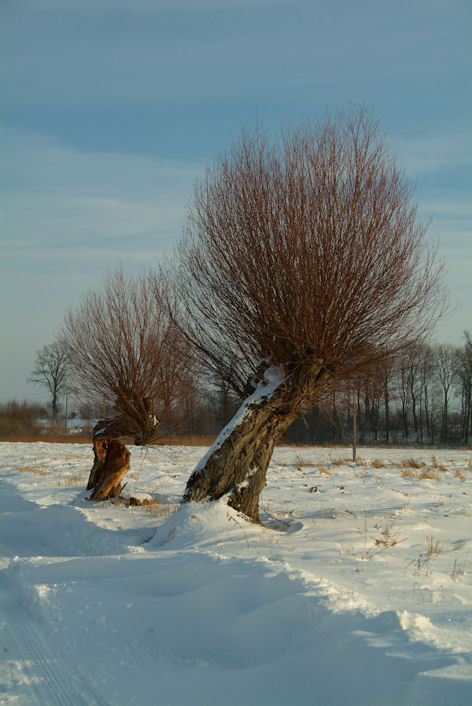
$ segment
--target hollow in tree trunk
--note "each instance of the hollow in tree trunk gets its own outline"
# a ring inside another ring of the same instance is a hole
[[[313,385],[321,387],[326,375],[322,372],[307,371],[304,367],[299,367],[282,380],[274,381],[272,372],[272,381],[267,381],[260,383],[255,393],[245,400],[233,419],[221,433],[207,454],[197,466],[189,479],[184,496],[184,502],[214,500],[229,495],[228,504],[255,522],[259,522],[259,496],[266,483],[266,472],[275,446],[313,394]]]

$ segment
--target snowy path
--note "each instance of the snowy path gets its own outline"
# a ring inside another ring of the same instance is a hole
[[[297,450],[279,450],[263,506],[287,528],[282,532],[249,525],[222,503],[178,507],[170,499],[177,498],[198,450],[156,452],[135,480],[135,489],[149,492],[153,483],[168,502],[156,513],[104,504],[96,507],[82,500],[81,485],[67,480],[85,472],[90,460],[88,448],[9,444],[4,451],[0,482],[0,626],[0,704],[123,705],[297,706],[468,705],[472,702],[472,656],[466,635],[470,637],[470,582],[465,554],[460,562],[464,573],[449,582],[430,566],[421,580],[422,590],[439,596],[435,604],[419,602],[409,586],[399,595],[405,572],[406,541],[376,555],[371,541],[372,556],[358,556],[367,534],[351,529],[352,514],[340,512],[347,498],[325,516],[325,504],[303,484]],[[346,469],[342,485],[350,491],[349,512],[355,514],[358,499],[371,513],[392,510],[389,493],[398,491],[394,486],[376,496],[367,476],[352,477],[348,489]],[[440,491],[450,499],[451,535],[466,543],[462,496],[470,486],[456,484],[454,480]],[[413,531],[432,498],[424,498],[420,509],[410,496],[410,509],[401,513],[402,533],[411,535],[410,547],[417,547]],[[440,524],[426,528],[446,541],[446,528]],[[343,554],[341,536],[359,544]],[[309,506],[290,496],[302,489]],[[328,480],[317,472],[322,493]],[[453,514],[455,492],[461,511]],[[440,630],[445,614],[452,619]],[[408,480],[398,475],[400,488]],[[316,518],[310,509],[318,502]]]

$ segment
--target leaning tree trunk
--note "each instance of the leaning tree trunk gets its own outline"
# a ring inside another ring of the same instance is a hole
[[[207,454],[197,466],[188,481],[183,502],[213,500],[229,495],[228,504],[255,522],[259,522],[259,496],[266,483],[266,472],[275,446],[313,393],[313,383],[320,387],[324,379],[324,373],[308,371],[301,367],[286,377],[283,381],[260,383],[255,393],[245,400],[233,419],[223,430]]]

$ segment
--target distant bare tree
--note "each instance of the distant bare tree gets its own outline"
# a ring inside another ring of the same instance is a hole
[[[449,437],[449,406],[451,389],[456,378],[458,369],[458,364],[457,349],[451,344],[438,344],[434,350],[435,369],[437,377],[442,393],[442,417],[441,440],[444,443],[448,443]]]
[[[51,397],[52,416],[54,421],[57,421],[59,395],[66,390],[68,382],[69,363],[68,359],[66,346],[62,340],[56,339],[52,344],[46,345],[41,349],[36,352],[34,367],[28,381],[44,387],[49,390]]]
[[[120,470],[125,464],[119,465],[120,451],[129,460],[123,444],[130,440],[138,444],[148,444],[154,440],[160,426],[168,420],[185,393],[189,380],[186,353],[187,344],[159,305],[144,274],[134,277],[125,275],[123,269],[119,268],[106,276],[102,290],[88,293],[76,310],[68,313],[65,320],[64,331],[76,386],[80,395],[100,403],[114,411],[114,417],[100,422],[95,429],[94,440],[96,457],[89,484],[89,489],[96,488],[91,499],[103,499],[120,492]],[[106,450],[110,455],[110,465],[113,469],[113,479],[107,478]]]
[[[468,444],[472,420],[472,338],[469,331],[465,331],[464,336],[465,342],[463,348],[459,349],[457,353],[457,378],[459,391],[461,396],[462,424],[462,435],[466,444]]]
[[[206,369],[217,380],[226,380],[235,391],[249,395],[228,429],[224,430],[209,453],[195,469],[186,488],[185,501],[213,499],[229,494],[230,505],[258,521],[258,497],[265,484],[266,470],[275,444],[302,409],[316,401],[334,379],[348,378],[426,335],[440,314],[444,299],[434,254],[425,246],[426,225],[419,221],[409,185],[387,152],[377,128],[364,110],[324,118],[318,125],[288,128],[273,145],[261,130],[245,131],[227,156],[222,156],[196,187],[185,234],[178,251],[177,278],[178,309],[173,313]]]

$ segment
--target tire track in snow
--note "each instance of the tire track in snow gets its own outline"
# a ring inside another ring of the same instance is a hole
[[[19,602],[9,606],[2,605],[4,618],[3,622],[2,649],[4,658],[9,656],[12,669],[14,673],[10,674],[10,680],[15,682],[19,700],[12,700],[16,697],[12,693],[10,700],[3,703],[27,703],[21,699],[27,695],[28,704],[55,706],[109,706],[109,702],[101,696],[79,670],[68,646],[63,640],[59,641],[43,616],[31,615],[37,611],[28,597],[28,589],[23,585],[16,585],[21,578],[17,576],[15,581],[6,576],[3,570],[2,588],[7,588],[4,583],[11,584],[6,594],[20,596]]]

